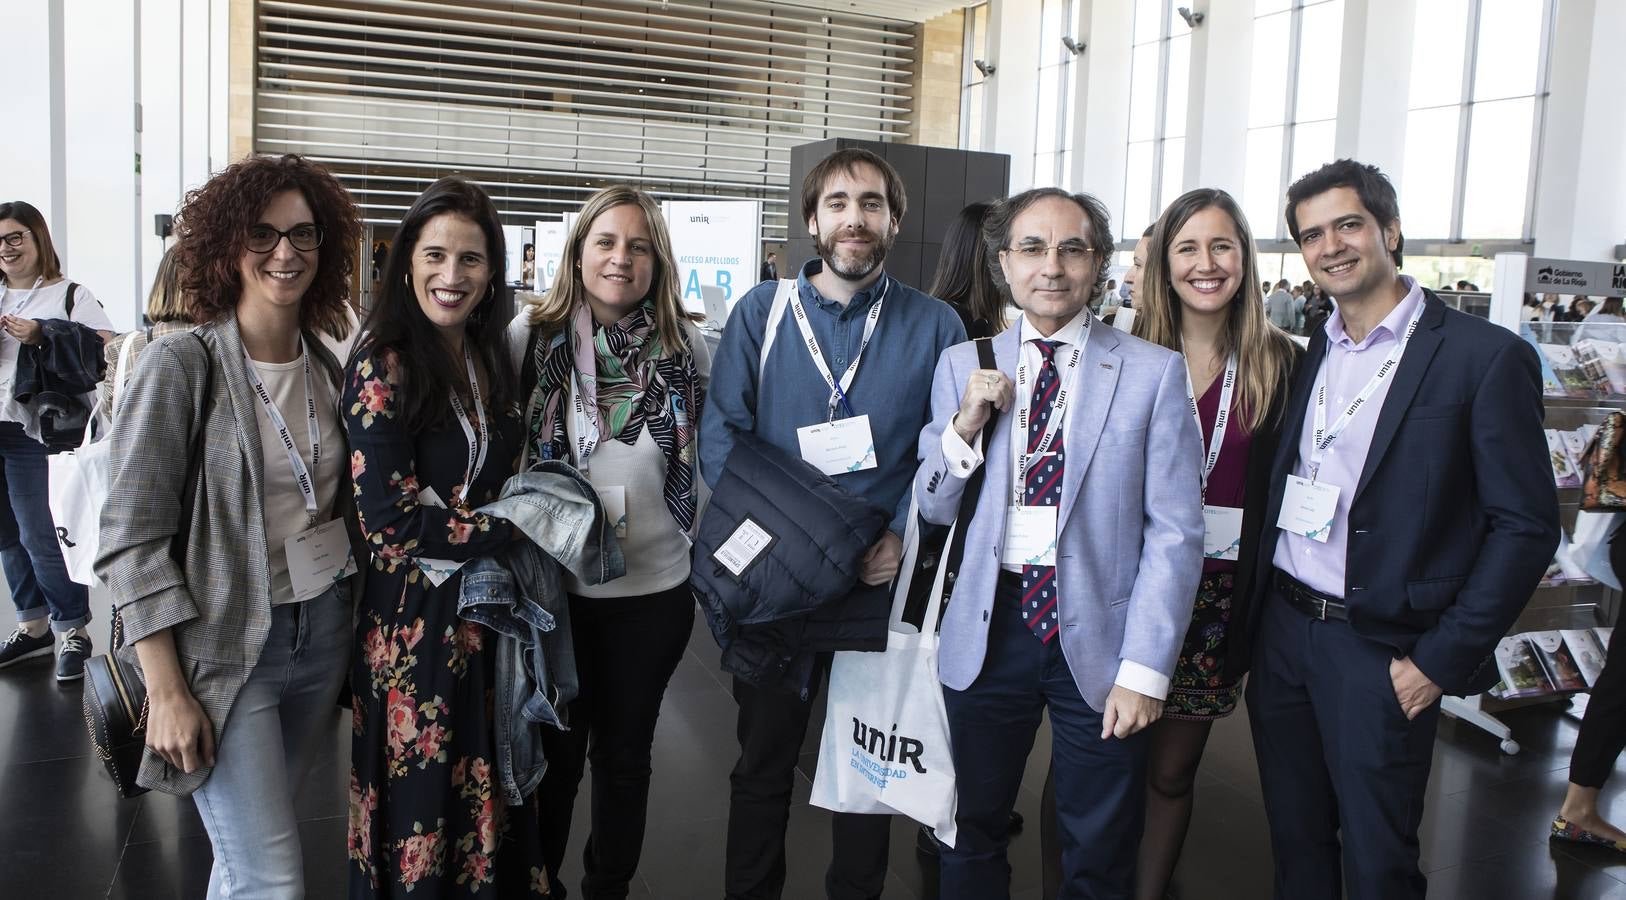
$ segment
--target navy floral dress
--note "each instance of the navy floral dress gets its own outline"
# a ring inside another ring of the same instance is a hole
[[[469,511],[495,498],[515,468],[523,434],[517,408],[488,413],[491,442],[485,463],[469,490],[463,490],[469,444],[455,421],[431,433],[409,434],[400,422],[391,355],[361,351],[347,371],[344,400],[356,500],[371,558],[356,631],[358,645],[351,671],[354,706],[348,837],[351,897],[494,898],[547,896],[549,882],[541,858],[533,799],[522,808],[506,807],[498,782],[493,719],[493,639],[490,631],[457,618],[459,573],[435,587],[416,559],[467,560],[491,554],[512,538],[511,524]],[[428,486],[451,510],[419,504],[419,491]]]

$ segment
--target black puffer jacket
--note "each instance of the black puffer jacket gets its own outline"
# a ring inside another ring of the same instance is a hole
[[[754,436],[738,434],[701,522],[694,547],[691,584],[722,651],[722,668],[751,683],[804,693],[809,685],[816,650],[884,650],[886,622],[890,607],[885,587],[869,587],[858,582],[862,559],[887,526],[888,514],[841,487],[809,464]]]

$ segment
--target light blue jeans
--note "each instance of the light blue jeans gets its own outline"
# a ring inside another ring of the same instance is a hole
[[[332,737],[339,710],[336,705],[351,646],[351,611],[347,585],[338,585],[327,593],[304,603],[278,606],[273,610],[271,631],[257,664],[232,706],[217,748],[217,766],[193,797],[212,844],[214,859],[207,896],[210,900],[248,900],[254,898],[297,900],[304,897],[304,869],[295,813],[295,788],[302,783],[322,737]]]

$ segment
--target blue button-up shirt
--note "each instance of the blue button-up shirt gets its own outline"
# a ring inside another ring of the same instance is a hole
[[[944,349],[966,340],[963,325],[951,307],[886,275],[842,305],[822,297],[808,279],[822,270],[823,260],[813,259],[803,266],[796,285],[831,375],[839,380],[862,344],[865,319],[875,301],[885,292],[884,309],[846,397],[854,415],[869,415],[877,462],[873,469],[834,476],[838,484],[893,514],[890,530],[901,536],[907,519],[910,486],[918,464],[918,437],[930,418],[930,391],[936,363]],[[793,314],[782,317],[762,380],[758,385],[759,358],[766,323],[778,282],[764,282],[748,292],[732,310],[713,361],[708,397],[700,429],[700,456],[703,478],[715,486],[738,431],[751,432],[793,455],[801,453],[796,429],[828,421],[830,390],[812,361]]]

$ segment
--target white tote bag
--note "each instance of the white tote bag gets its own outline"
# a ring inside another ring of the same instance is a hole
[[[904,815],[933,828],[944,845],[954,846],[956,802],[955,777],[947,717],[937,668],[938,628],[945,565],[940,566],[920,624],[901,621],[918,547],[918,515],[912,504],[889,626],[887,649],[883,652],[835,652],[829,678],[828,705],[811,800],[813,805],[841,812]]]
[[[99,546],[99,520],[110,486],[111,443],[105,436],[99,441],[92,440],[101,416],[103,404],[98,400],[89,417],[81,445],[76,449],[50,455],[48,459],[48,502],[69,577],[76,583],[94,587],[101,583],[92,570]],[[125,338],[113,373],[112,390],[115,397],[123,385],[134,342],[133,335]]]

